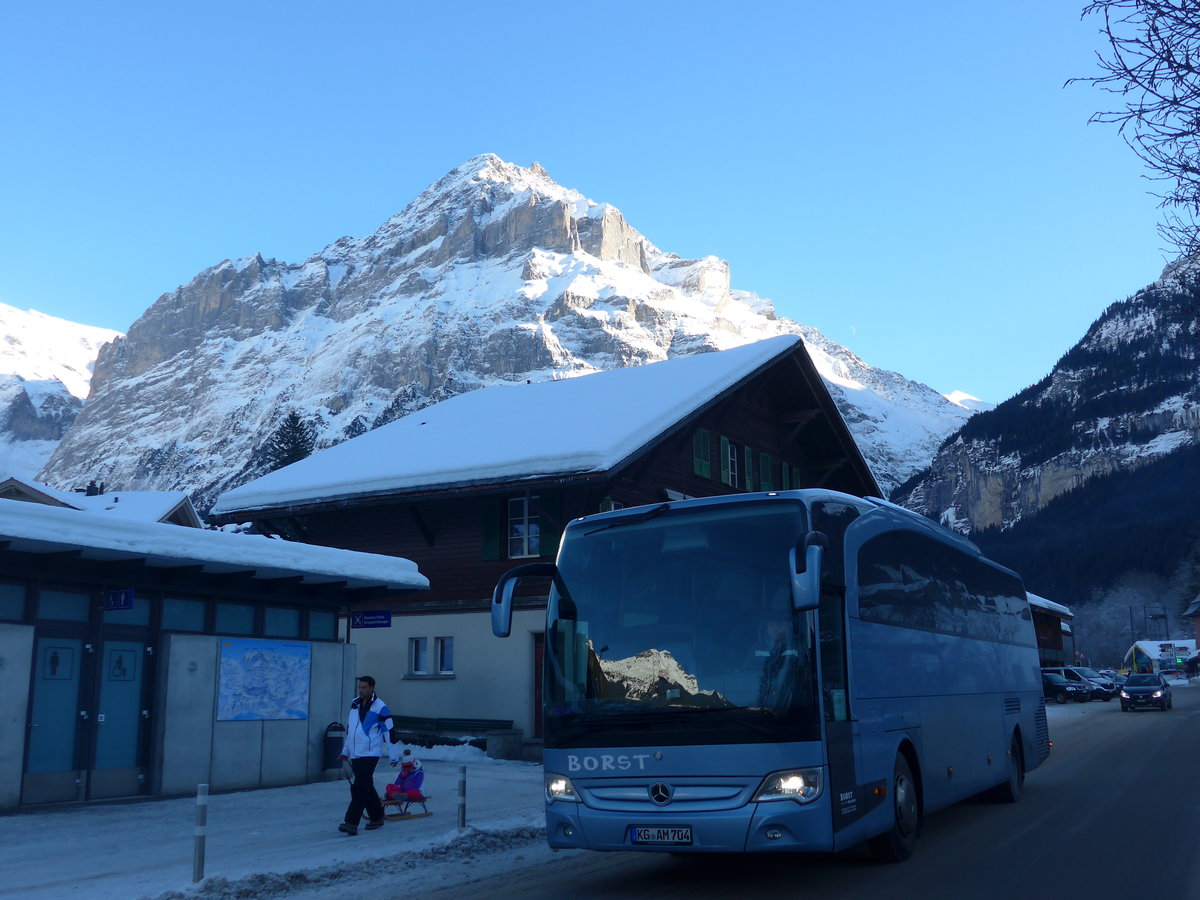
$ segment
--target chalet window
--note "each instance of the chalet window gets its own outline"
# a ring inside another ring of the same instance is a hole
[[[754,490],[753,464],[753,452],[749,446],[744,446],[744,452],[745,482],[745,490],[749,492]]]
[[[310,640],[335,640],[337,636],[337,617],[335,612],[327,610],[308,610],[308,636]]]
[[[784,461],[780,462],[781,489],[786,490],[799,490],[803,485],[803,481],[801,477],[800,470]]]
[[[53,619],[57,620],[87,622],[89,618],[91,597],[88,593],[66,590],[43,589],[39,593],[37,613],[39,619]]]
[[[428,674],[428,639],[424,637],[409,638],[409,674],[418,675]]]
[[[695,433],[693,439],[693,468],[694,474],[706,478],[711,478],[711,441],[710,432],[706,429],[698,429]]]
[[[290,607],[275,607],[267,606],[264,612],[264,635],[270,637],[300,638],[300,609]]]
[[[541,528],[540,519],[536,509],[537,496],[511,497],[508,503],[508,558],[536,557],[540,555],[540,534]]]
[[[738,448],[723,435],[720,439],[721,457],[721,482],[735,488],[739,486]]]
[[[454,638],[450,636],[435,638],[435,655],[436,673],[445,675],[454,673]]]
[[[599,508],[599,512],[608,512],[623,509],[624,507],[624,503],[612,499],[611,496],[606,496],[600,501]]]
[[[760,454],[759,475],[760,485],[760,489],[764,491],[771,491],[775,489],[774,476],[774,458],[769,454],[764,452]]]
[[[253,635],[255,630],[255,609],[251,605],[221,602],[216,604],[215,631],[219,634]]]
[[[174,631],[202,632],[206,630],[205,622],[206,616],[206,602],[202,599],[168,597],[163,600],[162,617],[162,629]]]
[[[4,583],[0,585],[0,619],[20,621],[24,619],[26,598],[26,590],[23,584]]]

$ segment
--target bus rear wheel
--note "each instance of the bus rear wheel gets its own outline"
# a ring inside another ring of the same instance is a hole
[[[1014,733],[1009,753],[1009,771],[1007,780],[989,791],[989,797],[997,802],[1008,803],[1015,803],[1023,796],[1024,772],[1023,752],[1018,733]]]
[[[873,857],[884,862],[898,862],[910,858],[915,847],[920,821],[917,787],[906,759],[902,754],[897,754],[892,782],[893,824],[889,830],[870,839],[868,845]]]

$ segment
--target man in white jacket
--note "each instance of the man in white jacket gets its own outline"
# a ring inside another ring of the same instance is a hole
[[[350,786],[351,798],[343,823],[338,826],[338,830],[349,835],[356,835],[364,809],[368,816],[367,830],[377,829],[384,824],[384,811],[373,781],[373,774],[382,754],[382,747],[387,745],[391,766],[396,767],[399,758],[398,747],[390,741],[389,735],[393,725],[388,707],[374,694],[375,679],[367,674],[357,678],[357,696],[351,705],[347,721],[346,735],[340,758],[350,762],[354,776]]]

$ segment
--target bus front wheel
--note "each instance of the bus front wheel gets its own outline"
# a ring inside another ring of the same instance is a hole
[[[885,862],[897,862],[910,858],[914,849],[920,822],[917,787],[906,759],[901,753],[896,756],[892,785],[893,824],[889,830],[870,839],[868,845],[871,852],[879,860]]]

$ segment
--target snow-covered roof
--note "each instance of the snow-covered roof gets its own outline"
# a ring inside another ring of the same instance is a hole
[[[72,502],[85,511],[102,513],[108,516],[147,522],[164,522],[175,513],[193,527],[201,527],[202,523],[191,504],[188,494],[183,491],[141,491],[127,492],[120,491],[90,496],[75,493]]]
[[[211,511],[216,515],[389,493],[608,471],[682,419],[756,371],[800,345],[798,336],[785,335],[723,351],[697,354],[642,366],[614,369],[557,381],[488,387],[455,396],[222,494]]]
[[[137,521],[162,522],[172,519],[175,523],[200,528],[202,524],[187,493],[183,491],[141,491],[102,493],[90,496],[80,491],[64,491],[28,478],[10,473],[0,473],[0,491],[7,489],[18,498],[50,505],[58,505],[80,511],[96,512]]]
[[[77,502],[83,495],[57,489],[11,472],[0,473],[0,490],[13,493],[31,502],[53,505],[57,504],[77,510],[82,510],[83,506]]]
[[[1135,649],[1150,659],[1158,659],[1182,650],[1189,656],[1197,650],[1197,642],[1193,639],[1175,639],[1173,640],[1147,640],[1135,642],[1126,653],[1127,659]],[[1173,649],[1169,649],[1164,653],[1164,647]]]
[[[1069,607],[1057,603],[1027,591],[1028,602],[1033,605],[1066,617],[1073,618],[1073,614]]]
[[[208,574],[254,571],[255,579],[299,577],[304,584],[345,583],[347,588],[381,587],[393,590],[428,589],[428,582],[412,561],[401,558],[284,541],[265,537],[182,527],[172,524],[129,520],[118,517],[81,514],[76,510],[11,500],[0,500],[0,539],[11,550],[36,554],[80,550],[84,559],[112,561],[143,560],[149,567],[168,568],[199,565]]]

